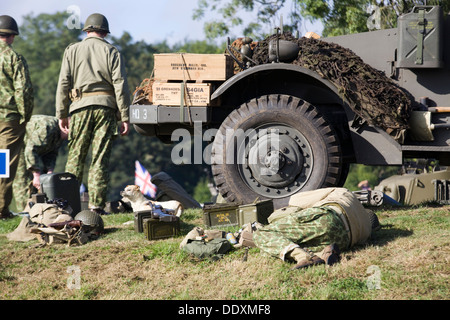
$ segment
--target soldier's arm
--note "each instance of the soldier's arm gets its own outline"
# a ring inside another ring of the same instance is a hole
[[[120,120],[124,122],[129,122],[129,116],[128,112],[131,101],[130,93],[128,85],[124,62],[120,52],[117,51],[116,54],[112,55],[111,68],[112,80],[114,88],[117,106],[120,114],[121,119]]]
[[[53,170],[56,164],[56,162],[58,155],[59,148],[57,148],[49,151],[42,156],[43,162],[47,173],[49,173],[53,172]]]
[[[40,179],[41,173],[36,171],[34,172],[33,173],[33,179],[32,183],[35,188],[39,190],[40,188]]]
[[[43,143],[41,137],[38,132],[33,132],[31,135],[29,134],[26,141],[24,150],[24,154],[26,166],[26,168],[34,173],[36,172],[41,173],[44,169],[44,163],[39,151]]]
[[[34,102],[33,89],[30,77],[26,60],[21,56],[19,56],[16,62],[16,66],[14,72],[14,83],[15,93],[14,97],[16,104],[18,110],[21,116],[20,123],[27,122],[30,120],[34,106]]]
[[[67,118],[69,113],[69,109],[71,102],[69,98],[69,93],[73,86],[72,81],[72,77],[70,71],[70,67],[67,55],[68,53],[68,48],[66,48],[62,61],[58,83],[56,94],[56,118],[61,119]]]

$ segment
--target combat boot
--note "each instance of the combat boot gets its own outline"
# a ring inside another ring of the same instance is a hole
[[[325,262],[325,261],[317,256],[313,256],[312,258],[308,259],[304,259],[298,262],[291,270],[294,270],[308,267],[316,265],[324,264]]]
[[[2,220],[6,220],[14,218],[16,216],[11,212],[9,211],[5,214],[0,215],[0,219]]]
[[[309,250],[308,249],[300,248],[295,248],[291,254],[289,255],[293,258],[294,258],[297,263],[291,270],[294,270],[308,267],[316,265],[324,264],[325,262],[324,260],[319,257]]]
[[[325,263],[330,266],[340,261],[340,250],[337,244],[333,243],[323,249],[321,256]]]

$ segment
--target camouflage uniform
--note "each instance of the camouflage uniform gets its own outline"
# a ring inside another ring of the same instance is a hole
[[[319,252],[332,243],[336,243],[342,249],[348,248],[350,244],[349,234],[343,222],[336,212],[330,207],[324,206],[304,209],[296,207],[289,207],[279,210],[285,210],[286,214],[282,217],[272,222],[268,225],[256,231],[253,236],[254,243],[263,251],[275,257],[285,260],[294,259],[298,261],[308,256],[307,250],[320,256]],[[291,254],[297,248],[306,248],[306,251],[298,251],[302,257],[292,257]]]
[[[112,139],[117,135],[117,116],[123,121],[129,121],[128,110],[130,103],[130,93],[128,87],[124,65],[119,51],[105,40],[96,36],[89,36],[81,42],[69,45],[66,49],[63,57],[56,97],[56,115],[58,119],[64,119],[71,115],[69,137],[69,152],[65,170],[75,175],[81,184],[83,177],[83,169],[89,146],[92,146],[92,160],[88,172],[89,207],[102,209],[106,202],[106,197],[109,180],[109,160],[111,152]]]
[[[17,208],[23,210],[31,194],[37,191],[31,184],[33,177],[32,172],[46,173],[54,169],[59,149],[63,141],[57,118],[52,116],[42,115],[33,115],[28,123],[26,127],[26,132],[24,140],[25,147],[20,156],[19,163],[13,186],[14,190],[14,196]]]
[[[23,147],[23,140],[25,132],[25,127],[31,116],[34,104],[33,97],[33,89],[26,61],[23,57],[15,52],[12,47],[3,41],[0,41],[0,145],[0,149],[10,149],[10,178],[0,178],[0,216],[5,217],[9,215],[9,206],[12,200],[12,187],[17,168],[20,152]]]

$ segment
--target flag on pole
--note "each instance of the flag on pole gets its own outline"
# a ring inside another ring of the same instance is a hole
[[[141,191],[143,194],[152,198],[155,198],[156,194],[157,187],[151,182],[151,176],[149,172],[141,165],[139,161],[135,160],[135,184],[139,186]]]

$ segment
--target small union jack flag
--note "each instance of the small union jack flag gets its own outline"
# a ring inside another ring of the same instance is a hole
[[[141,191],[143,194],[152,198],[155,198],[156,194],[157,187],[151,182],[151,176],[149,172],[141,165],[139,161],[135,160],[135,185],[139,186]]]

